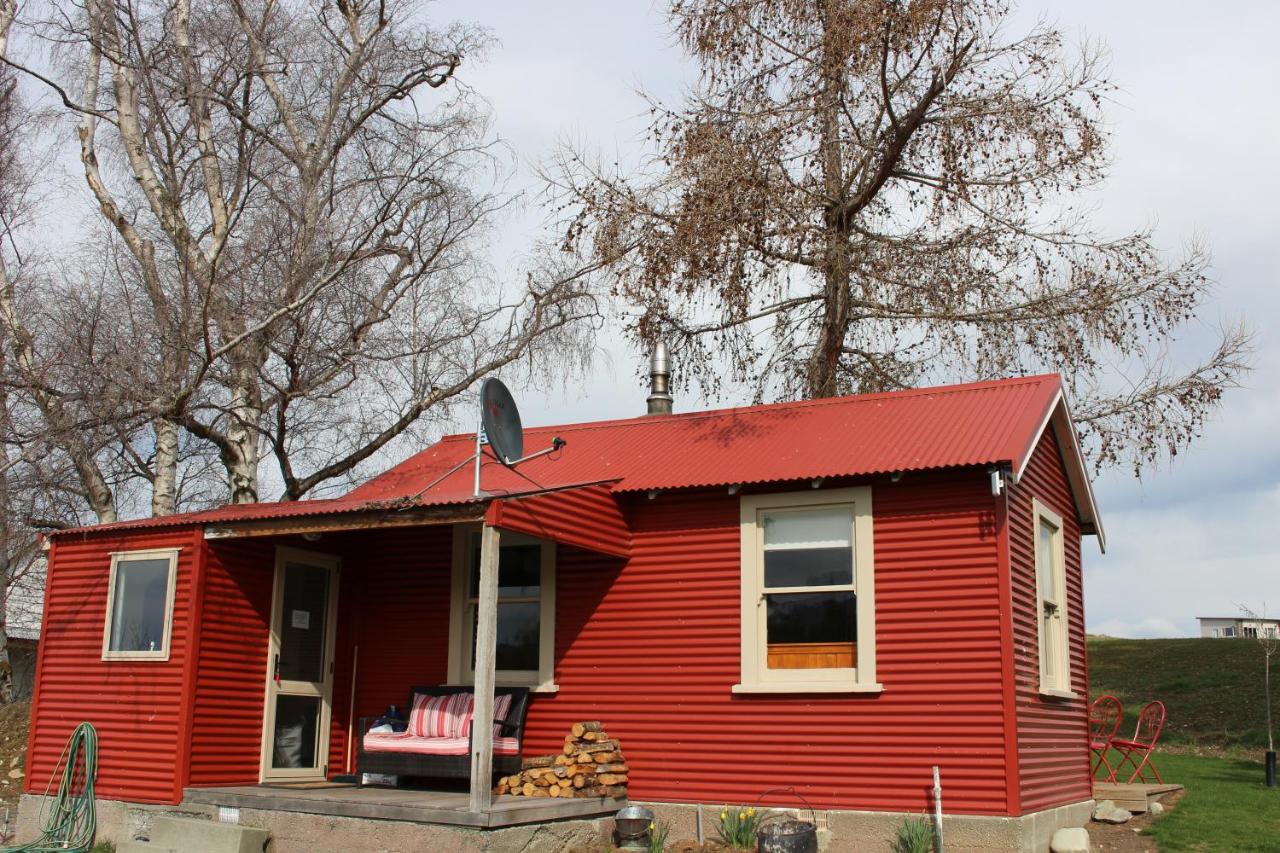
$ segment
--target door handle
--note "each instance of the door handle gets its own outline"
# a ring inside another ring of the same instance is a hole
[[[280,674],[279,655],[278,653],[274,655],[273,674],[274,681],[278,684],[280,683]]]

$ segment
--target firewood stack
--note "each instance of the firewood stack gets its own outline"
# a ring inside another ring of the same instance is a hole
[[[549,797],[553,798],[624,797],[627,791],[628,767],[622,754],[620,742],[609,737],[598,720],[574,723],[560,754],[523,759],[521,773],[499,779],[495,793],[531,797]]]

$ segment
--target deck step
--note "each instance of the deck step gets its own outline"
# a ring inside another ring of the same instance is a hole
[[[169,849],[186,853],[264,853],[270,833],[264,829],[208,820],[165,816],[157,816],[151,831],[149,851]]]
[[[1094,785],[1094,797],[1095,801],[1110,800],[1118,806],[1136,814],[1142,814],[1148,812],[1151,804],[1165,795],[1179,790],[1183,787],[1177,784],[1111,783],[1099,783]]]

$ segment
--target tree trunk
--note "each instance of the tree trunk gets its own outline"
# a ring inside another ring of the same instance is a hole
[[[1268,652],[1265,656],[1264,665],[1264,694],[1266,709],[1266,720],[1268,739],[1268,751],[1275,751],[1274,747],[1272,713],[1272,700],[1270,684],[1270,669],[1271,653]]]
[[[256,368],[241,361],[236,367],[230,409],[230,420],[227,432],[227,446],[224,461],[228,478],[231,502],[237,504],[258,502],[258,474],[260,441],[259,426],[262,415],[262,404]]]
[[[155,442],[155,455],[152,497],[152,515],[156,517],[171,515],[177,511],[177,474],[179,443],[179,433],[177,425],[167,420],[159,419],[153,423]]]
[[[834,37],[833,24],[824,28],[822,69],[823,83],[818,99],[820,123],[819,141],[825,199],[824,225],[826,244],[820,270],[823,280],[823,316],[808,366],[808,394],[809,398],[830,397],[839,393],[839,365],[849,325],[849,290],[851,283],[851,263],[849,239],[849,216],[845,212],[846,190],[839,116],[845,72],[842,52]],[[833,13],[832,2],[828,0],[828,23]]]

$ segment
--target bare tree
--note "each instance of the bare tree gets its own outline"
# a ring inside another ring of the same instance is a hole
[[[371,2],[225,2],[89,0],[82,6],[66,4],[30,29],[41,43],[58,47],[60,60],[54,72],[12,63],[54,90],[76,120],[83,178],[112,234],[97,247],[105,296],[129,322],[133,351],[145,355],[104,396],[118,402],[112,423],[148,430],[153,451],[139,468],[151,483],[153,514],[176,510],[180,449],[191,435],[217,452],[232,502],[256,501],[262,450],[274,461],[285,498],[300,498],[329,481],[339,481],[425,418],[446,416],[448,403],[492,370],[552,353],[585,354],[596,303],[592,288],[598,261],[531,264],[525,283],[502,288],[478,254],[495,214],[506,202],[495,181],[501,172],[485,114],[474,94],[454,80],[462,60],[485,49],[485,32],[458,24],[437,31],[412,19],[412,7]]]
[[[1265,714],[1268,744],[1267,751],[1273,753],[1275,749],[1273,731],[1271,686],[1270,681],[1270,668],[1272,659],[1280,652],[1280,631],[1274,627],[1268,628],[1265,623],[1266,617],[1265,603],[1260,614],[1242,604],[1237,604],[1238,608],[1244,617],[1260,624],[1255,639],[1261,649],[1264,660],[1264,696]]]
[[[568,208],[567,244],[611,256],[636,245],[615,268],[618,292],[640,308],[630,331],[637,340],[668,338],[695,379],[713,391],[723,377],[755,383],[757,397],[812,397],[913,386],[929,380],[987,378],[1052,368],[1066,374],[1095,463],[1142,466],[1185,446],[1247,365],[1249,334],[1229,328],[1202,364],[1179,372],[1164,351],[1171,333],[1195,319],[1210,291],[1204,249],[1193,245],[1181,260],[1168,264],[1145,230],[1111,238],[1095,230],[1076,195],[1105,177],[1107,137],[1099,106],[1111,90],[1098,47],[1069,50],[1061,33],[1044,24],[1015,39],[1006,34],[1011,4],[1003,0],[780,0],[672,0],[671,19],[676,35],[701,69],[701,81],[685,103],[671,108],[651,99],[653,157],[634,173],[602,169],[594,157],[567,149],[546,176]]]

